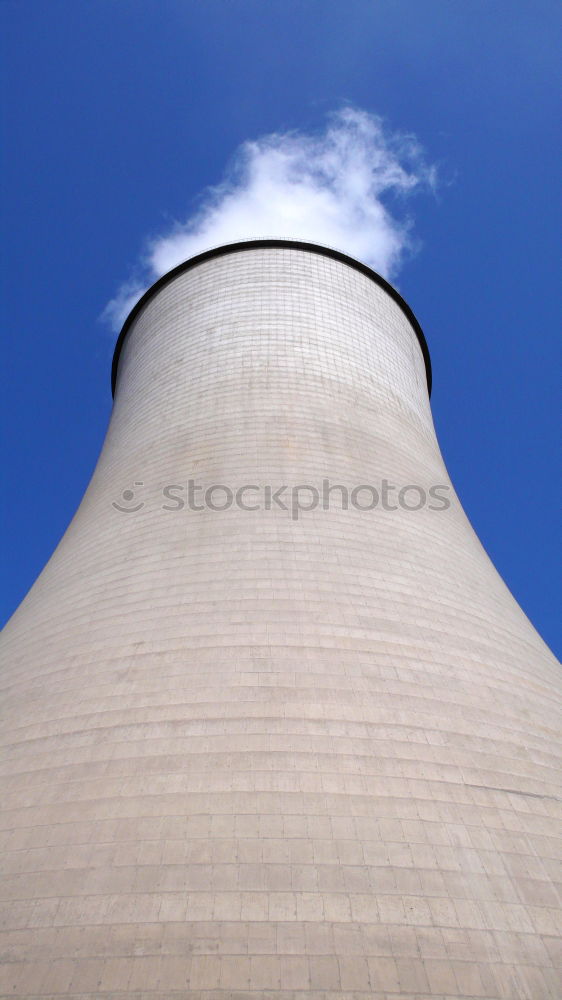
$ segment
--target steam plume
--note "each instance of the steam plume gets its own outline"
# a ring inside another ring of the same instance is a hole
[[[395,278],[405,252],[411,248],[411,221],[401,213],[392,215],[387,202],[393,198],[395,210],[403,208],[403,199],[417,189],[435,185],[435,169],[426,164],[415,137],[388,133],[379,117],[351,107],[330,114],[326,129],[319,134],[275,133],[242,144],[224,181],[204,192],[201,206],[186,222],[175,224],[168,232],[150,240],[135,279],[124,284],[104,311],[104,316],[117,330],[137,299],[155,279],[185,259],[209,247],[247,238],[276,237],[303,239],[334,247],[357,257],[390,279]]]

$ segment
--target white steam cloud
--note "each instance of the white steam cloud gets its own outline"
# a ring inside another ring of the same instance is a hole
[[[242,144],[224,181],[204,192],[201,208],[184,223],[176,223],[170,231],[150,241],[138,269],[137,278],[124,284],[102,314],[116,330],[145,289],[169,269],[205,249],[225,243],[258,237],[284,237],[320,243],[350,253],[390,279],[395,277],[405,252],[412,248],[410,219],[391,213],[387,203],[393,197],[395,209],[402,209],[406,195],[435,185],[435,169],[425,163],[419,143],[410,135],[388,133],[379,117],[358,109],[346,108],[330,115],[325,131],[311,135],[297,132],[274,133]]]

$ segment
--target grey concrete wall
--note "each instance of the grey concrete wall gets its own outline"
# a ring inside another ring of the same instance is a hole
[[[432,426],[421,349],[403,312],[382,288],[345,263],[300,250],[260,248],[213,259],[178,277],[153,297],[130,329],[121,359],[115,406],[103,451],[85,498],[54,556],[3,634],[2,845],[5,862],[2,997],[103,997],[309,1000],[415,998],[558,998],[562,989],[554,967],[560,913],[556,861],[560,789],[557,765],[559,667],[492,567],[452,491],[449,510],[341,510],[334,492],[330,509],[304,512],[295,520],[284,510],[163,510],[165,485],[289,486],[303,484],[429,486],[449,483]],[[123,514],[111,505],[136,506],[143,509]],[[137,481],[133,502],[121,497]]]

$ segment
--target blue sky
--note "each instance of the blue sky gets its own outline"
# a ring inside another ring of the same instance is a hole
[[[2,618],[9,617],[51,554],[82,497],[102,443],[111,407],[109,372],[115,334],[99,317],[122,284],[135,276],[148,239],[160,236],[201,206],[201,191],[223,179],[225,168],[242,143],[275,132],[321,133],[331,112],[350,106],[382,118],[387,134],[414,133],[428,163],[436,166],[438,183],[395,209],[412,220],[416,251],[407,250],[395,282],[423,325],[431,352],[434,375],[433,410],[439,438],[451,477],[475,528],[502,576],[546,641],[556,648],[557,592],[557,445],[555,383],[560,352],[557,324],[558,192],[555,155],[561,14],[555,1],[485,0],[203,0],[4,0],[0,7],[3,30],[4,140],[10,153],[4,168],[4,355],[7,377],[2,400],[4,433],[2,502],[9,573],[2,592]]]

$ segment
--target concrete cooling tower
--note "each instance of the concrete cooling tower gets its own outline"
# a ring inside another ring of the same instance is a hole
[[[287,240],[261,240],[221,247],[189,260],[158,281],[133,310],[118,341],[114,366],[115,402],[105,444],[83,502],[52,558],[3,633],[2,847],[4,859],[1,997],[241,1000],[459,1000],[558,1000],[562,993],[555,962],[560,917],[556,861],[560,815],[558,666],[490,563],[450,486],[433,428],[429,402],[430,361],[421,328],[400,295],[369,268],[334,250]]]

